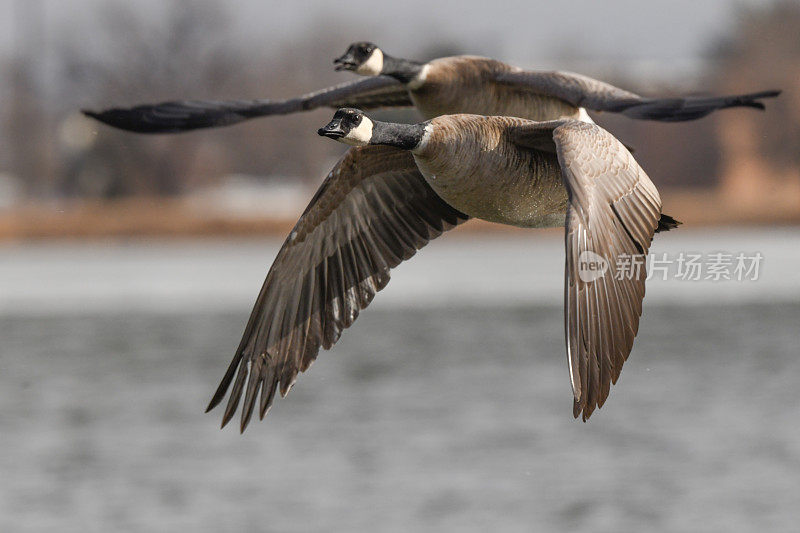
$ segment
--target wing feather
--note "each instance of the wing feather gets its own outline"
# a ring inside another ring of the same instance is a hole
[[[125,108],[113,108],[97,112],[84,109],[84,114],[115,128],[141,133],[175,133],[197,129],[229,126],[251,119],[265,116],[288,114],[323,107],[356,107],[365,110],[387,107],[401,107],[413,105],[404,86],[392,78],[379,76],[344,83],[298,97],[284,100],[257,99],[253,100],[205,101],[171,101]]]
[[[565,278],[565,322],[568,354],[574,398],[573,414],[587,420],[594,410],[603,405],[631,350],[638,327],[645,290],[646,270],[644,260],[661,215],[661,202],[655,187],[624,146],[609,133],[594,125],[571,121],[566,121],[551,129],[569,198],[565,239],[566,255]],[[589,252],[599,255],[609,268],[599,277],[587,276],[581,270],[581,255]],[[623,272],[615,270],[625,256],[641,263],[641,268]]]
[[[559,99],[579,108],[620,113],[635,119],[664,121],[668,122],[694,120],[705,116],[717,110],[734,107],[747,107],[763,110],[765,107],[761,99],[777,97],[781,91],[771,90],[748,94],[723,96],[696,96],[661,98],[647,98],[604,82],[576,73],[557,71],[535,71],[513,70],[497,72],[495,79],[500,84],[530,91],[543,96]]]
[[[391,269],[448,229],[467,220],[467,216],[451,207],[438,197],[422,177],[410,153],[386,146],[368,146],[350,150],[331,171],[279,252],[267,276],[232,362],[209,405],[208,410],[219,404],[230,388],[230,398],[223,416],[223,426],[232,418],[243,396],[240,429],[244,430],[250,420],[260,391],[259,412],[262,419],[272,404],[277,389],[285,397],[299,373],[309,368],[320,348],[329,349],[389,280]]]

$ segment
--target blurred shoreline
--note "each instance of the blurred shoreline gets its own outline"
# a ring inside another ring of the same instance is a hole
[[[0,252],[0,315],[103,314],[113,312],[150,312],[161,313],[232,312],[243,313],[250,309],[269,267],[278,252],[284,235],[271,237],[255,236],[137,238],[121,239],[46,240],[2,243]],[[563,228],[477,233],[482,225],[467,224],[430,244],[424,250],[392,271],[391,281],[369,308],[471,305],[484,307],[518,305],[548,305],[560,308],[563,301],[564,267]],[[746,303],[800,302],[800,227],[731,227],[699,228],[690,226],[656,236],[651,249],[654,258],[673,261],[666,276],[654,272],[647,285],[646,305],[742,305]],[[714,253],[764,257],[756,279],[709,279],[707,270],[697,279],[679,279],[676,259],[683,253],[700,253],[708,269]]]
[[[62,200],[55,202],[27,202],[0,211],[0,242],[51,239],[55,240],[146,237],[181,237],[267,236],[282,237],[288,233],[304,207],[297,205],[295,216],[289,208],[279,216],[261,216],[251,210],[226,212],[222,209],[211,209],[188,198],[136,197],[117,200]],[[800,206],[790,201],[781,206],[771,202],[739,202],[713,190],[668,190],[662,193],[664,211],[691,227],[790,225],[800,224]],[[527,230],[475,220],[457,230],[464,233],[513,233]]]

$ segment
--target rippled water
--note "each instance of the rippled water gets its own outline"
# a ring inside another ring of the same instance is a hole
[[[330,352],[326,351],[284,400],[279,400],[265,421],[252,423],[242,437],[234,426],[219,431],[220,411],[202,412],[226,367],[275,247],[271,242],[3,246],[0,254],[0,531],[106,532],[111,531],[593,531],[794,531],[800,518],[800,430],[798,424],[800,373],[800,230],[678,232],[656,240],[656,250],[763,251],[763,278],[750,284],[651,282],[635,349],[606,405],[585,424],[572,419],[561,304],[562,237],[554,233],[531,239],[442,240],[399,270],[390,285]]]
[[[800,488],[800,433],[796,421],[800,367],[797,346],[799,305],[749,305],[721,307],[656,307],[647,309],[633,354],[606,405],[586,424],[572,420],[560,307],[469,307],[381,310],[365,313],[331,353],[325,353],[262,423],[254,423],[242,437],[234,428],[218,429],[220,412],[202,413],[238,339],[245,315],[114,314],[102,316],[0,317],[3,353],[0,377],[1,432],[0,531],[232,531],[429,530],[714,531],[791,530],[797,525]]]

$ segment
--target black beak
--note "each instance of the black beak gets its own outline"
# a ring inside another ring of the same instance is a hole
[[[342,128],[341,121],[340,119],[334,119],[325,126],[318,130],[318,135],[327,137],[333,139],[338,139],[346,135],[347,132]]]
[[[334,59],[333,63],[336,65],[335,69],[336,71],[347,70],[355,70],[358,65],[352,53],[348,52],[338,58]]]

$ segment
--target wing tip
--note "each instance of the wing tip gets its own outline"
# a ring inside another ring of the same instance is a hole
[[[774,98],[778,96],[782,93],[782,90],[769,90],[748,94],[731,97],[729,102],[729,106],[734,107],[747,107],[763,111],[766,110],[766,105],[759,100],[766,98]]]
[[[582,401],[576,398],[573,398],[573,418],[577,420],[580,416],[582,422],[586,423],[591,417],[595,410],[599,410],[605,402],[608,396],[607,396],[593,404],[588,401]]]
[[[761,92],[751,94],[744,97],[752,100],[766,98],[773,98],[777,97],[782,94],[783,91],[779,89],[774,89],[770,90],[766,90]]]
[[[229,384],[226,383],[224,388],[222,382],[209,402],[204,412],[208,413],[220,404],[223,399],[228,388]]]
[[[225,412],[223,416],[221,424],[220,429],[223,429],[232,419],[236,411],[235,407],[234,409],[230,409]]]
[[[79,110],[83,115],[112,128],[128,132],[148,134],[159,133],[169,133],[176,131],[168,127],[158,127],[143,120],[135,115],[134,109],[111,108],[100,111],[85,109]]]
[[[205,410],[205,414],[209,412],[219,405],[224,398],[230,385],[231,380],[226,375],[218,387],[208,404]]]

